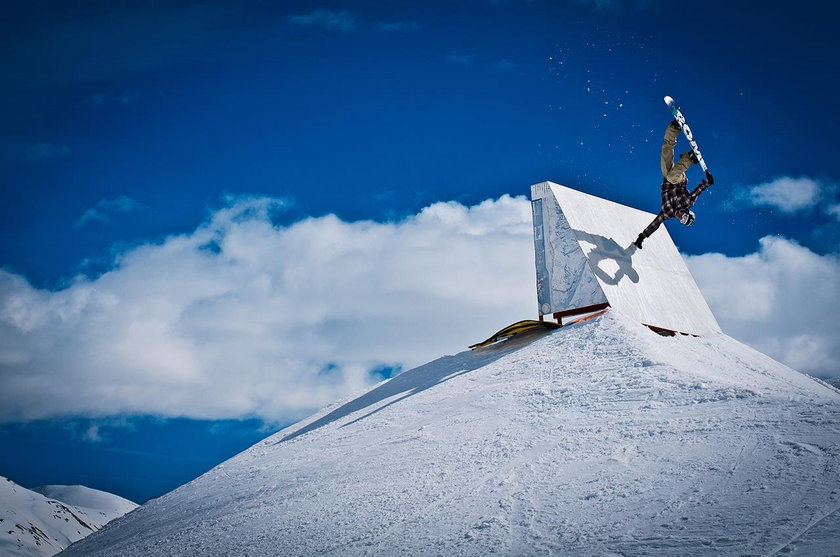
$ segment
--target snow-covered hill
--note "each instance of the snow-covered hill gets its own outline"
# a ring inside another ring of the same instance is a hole
[[[407,372],[351,400],[333,406],[265,440],[186,485],[148,504],[69,548],[65,556],[169,556],[528,555],[625,555],[770,554],[795,550],[811,555],[827,555],[840,549],[840,394],[835,388],[794,371],[725,336],[665,338],[614,313],[599,319],[562,328],[547,336],[509,341],[489,350],[448,356]]]
[[[47,556],[54,555],[74,542],[99,529],[112,520],[123,515],[137,507],[134,503],[115,495],[81,486],[44,486],[31,490],[21,487],[5,477],[0,477],[0,556]]]
[[[136,503],[110,493],[78,485],[46,485],[32,488],[33,492],[39,493],[49,499],[59,501],[67,505],[71,505],[82,510],[92,519],[96,517],[104,523],[124,515],[138,507]]]

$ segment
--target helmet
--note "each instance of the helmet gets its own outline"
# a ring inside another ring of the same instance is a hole
[[[677,213],[677,217],[681,223],[686,226],[690,226],[694,223],[695,219],[695,214],[690,210],[685,210]]]

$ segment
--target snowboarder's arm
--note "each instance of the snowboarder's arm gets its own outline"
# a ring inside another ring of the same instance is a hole
[[[707,170],[705,172],[705,179],[701,181],[695,189],[690,195],[692,205],[696,200],[698,196],[710,186],[714,184],[714,178],[712,174]]]
[[[689,195],[691,206],[695,203],[698,196],[710,186],[712,185],[707,179],[703,179],[698,185]]]
[[[641,235],[645,238],[650,237],[660,226],[666,219],[664,213],[660,211],[652,222],[642,231]]]

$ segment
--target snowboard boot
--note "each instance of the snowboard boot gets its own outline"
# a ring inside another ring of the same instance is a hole
[[[681,128],[677,120],[671,121],[666,128],[664,135],[664,140],[666,144],[672,145],[676,145],[676,140],[678,136],[681,132]]]

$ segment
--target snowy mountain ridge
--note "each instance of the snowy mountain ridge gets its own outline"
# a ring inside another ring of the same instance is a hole
[[[25,557],[54,555],[74,542],[99,529],[112,520],[124,515],[138,506],[134,503],[115,495],[82,486],[43,486],[29,490],[18,485],[6,478],[0,476],[0,555]]]
[[[818,556],[836,552],[840,535],[840,394],[836,389],[797,372],[724,335],[662,337],[614,312],[598,319],[562,328],[547,336],[515,338],[491,348],[447,356],[411,370],[271,436],[191,482],[152,502],[65,550],[66,556],[273,555],[605,555],[768,554],[794,550]]]

